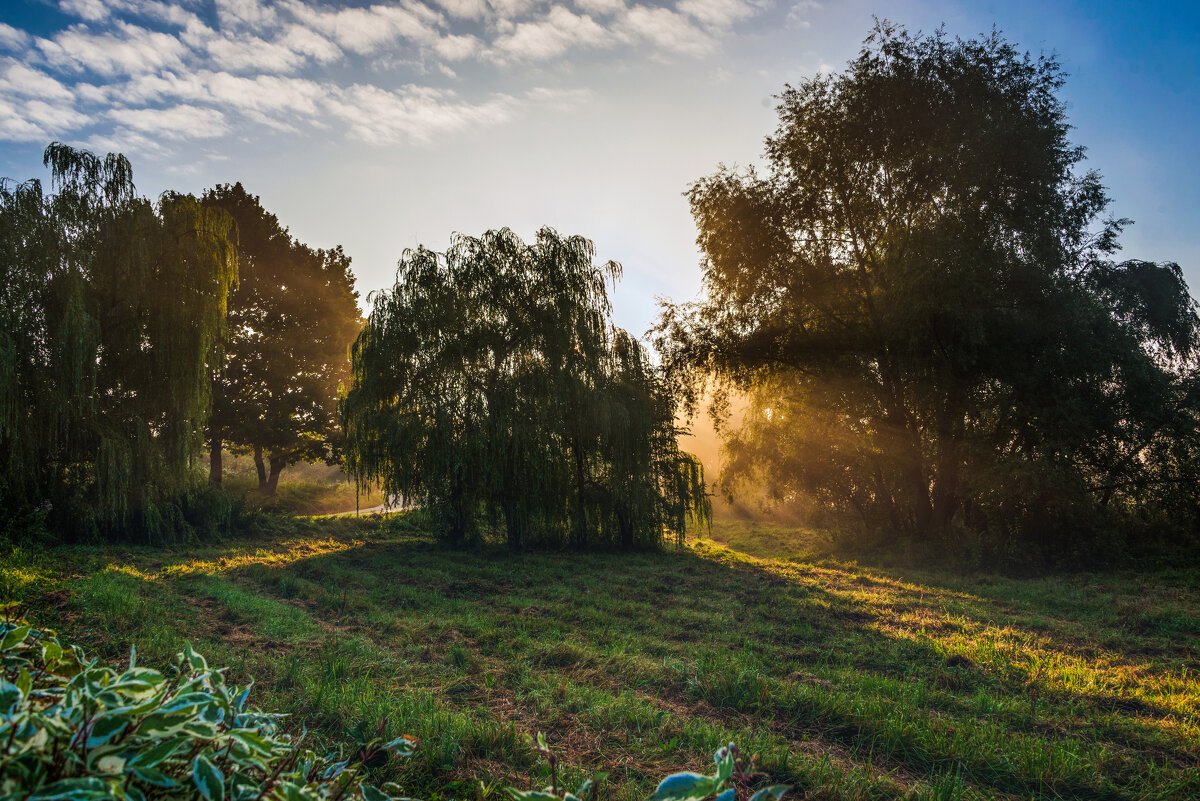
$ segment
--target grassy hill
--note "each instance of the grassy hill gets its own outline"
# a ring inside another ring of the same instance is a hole
[[[99,655],[118,660],[134,642],[142,664],[164,663],[187,640],[237,678],[255,677],[257,703],[286,710],[320,738],[344,738],[359,723],[417,736],[417,756],[380,769],[420,798],[493,798],[505,783],[542,785],[546,777],[527,744],[527,733],[544,730],[572,777],[603,770],[612,798],[645,798],[657,777],[676,769],[705,767],[716,745],[734,740],[778,780],[796,785],[793,798],[835,799],[934,798],[1182,799],[1200,797],[1200,578],[1196,571],[1070,576],[1030,580],[894,572],[834,562],[760,559],[732,549],[764,553],[783,530],[730,526],[715,533],[729,548],[706,540],[658,554],[512,554],[502,550],[452,551],[435,546],[413,517],[298,521],[284,534],[186,549],[84,548],[8,552],[0,562],[0,592],[29,603],[33,615]]]

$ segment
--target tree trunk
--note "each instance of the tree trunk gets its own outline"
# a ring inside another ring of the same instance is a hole
[[[623,550],[631,550],[634,544],[632,519],[624,510],[618,510],[617,514],[620,533],[620,545]]]
[[[267,475],[263,459],[262,449],[261,445],[255,445],[253,449],[253,456],[256,468],[258,480],[258,489],[260,493],[265,492],[267,485]]]
[[[267,480],[265,494],[272,497],[276,493],[279,476],[286,465],[287,461],[285,457],[273,454],[270,458],[270,472]]]
[[[223,450],[223,442],[220,434],[213,434],[210,441],[211,450],[210,453],[210,471],[209,480],[211,485],[221,487],[223,476],[223,466],[222,462]]]

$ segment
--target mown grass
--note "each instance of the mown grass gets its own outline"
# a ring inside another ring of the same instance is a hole
[[[99,654],[116,660],[135,642],[142,663],[165,662],[187,639],[238,678],[256,677],[258,704],[292,712],[294,725],[337,740],[355,726],[379,726],[420,738],[415,758],[380,769],[421,798],[490,798],[502,784],[541,785],[546,779],[527,744],[527,732],[545,731],[566,765],[567,779],[602,770],[613,798],[644,798],[657,778],[674,769],[703,767],[718,744],[734,740],[777,780],[795,785],[797,799],[967,799],[1000,798],[1184,799],[1200,797],[1200,570],[1073,575],[1031,580],[890,571],[831,561],[758,559],[705,540],[662,553],[514,554],[501,550],[451,551],[434,544],[411,515],[385,519],[304,521],[284,538],[241,541],[186,550],[78,548],[8,552],[0,568],[0,591],[31,604],[33,613]],[[723,541],[765,549],[763,533],[716,530]],[[793,553],[803,553],[806,533],[793,534]]]
[[[352,482],[336,478],[325,480],[280,481],[275,494],[268,496],[259,493],[257,487],[257,477],[249,475],[234,475],[224,478],[223,487],[231,497],[243,499],[251,507],[269,512],[300,515],[317,515],[336,514],[356,509],[372,507],[382,503],[382,496],[377,493],[359,498]]]

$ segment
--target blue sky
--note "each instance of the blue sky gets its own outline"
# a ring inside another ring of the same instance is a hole
[[[316,246],[344,245],[364,292],[390,285],[401,250],[419,244],[444,248],[452,231],[472,233],[506,225],[527,237],[543,223],[594,239],[601,257],[622,261],[626,275],[613,297],[617,322],[640,334],[653,322],[656,294],[682,300],[698,292],[700,275],[693,228],[682,193],[691,182],[724,164],[753,164],[775,122],[772,97],[787,83],[842,65],[855,54],[875,15],[927,32],[943,22],[950,34],[969,37],[996,27],[1031,52],[1056,52],[1071,76],[1064,90],[1076,142],[1088,148],[1090,166],[1101,171],[1114,199],[1113,213],[1137,221],[1124,238],[1126,256],[1179,262],[1200,295],[1200,3],[1012,2],[868,2],[821,0],[578,0],[565,4],[523,0],[377,0],[373,3],[300,0],[5,0],[0,10],[0,176],[42,178],[41,151],[51,139],[130,156],[139,190],[152,197],[167,189],[197,192],[216,183],[240,180],[302,240]]]

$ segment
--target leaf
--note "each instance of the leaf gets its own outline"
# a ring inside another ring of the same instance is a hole
[[[213,765],[204,755],[198,755],[193,763],[192,776],[195,784],[206,801],[224,801],[224,777],[220,770]]]
[[[777,801],[790,789],[790,786],[784,785],[774,785],[761,789],[752,796],[749,801],[766,801],[771,798]]]
[[[689,799],[701,799],[712,793],[714,789],[714,783],[711,777],[689,772],[680,772],[667,777],[662,780],[651,797],[650,801],[685,801]]]
[[[175,779],[160,771],[154,768],[144,767],[137,767],[133,769],[133,773],[136,777],[149,784],[167,788],[174,787],[178,784]]]
[[[190,667],[194,671],[203,671],[207,669],[207,663],[203,656],[202,656],[194,650],[190,643],[185,643],[185,648],[184,655]]]
[[[369,784],[363,783],[360,788],[364,801],[391,801],[391,796]]]
[[[2,640],[0,640],[0,651],[9,650],[24,642],[31,630],[30,626],[26,625],[10,629],[5,634]]]
[[[87,748],[92,750],[105,744],[126,728],[128,721],[117,717],[107,715],[99,718],[93,723],[88,733]]]
[[[26,668],[21,667],[16,684],[23,697],[28,697],[32,688],[32,677]]]
[[[160,743],[146,750],[139,753],[130,759],[129,766],[134,767],[154,767],[174,754],[184,744],[189,740],[185,737],[178,737]]]
[[[715,801],[735,801],[736,797],[736,792],[735,788],[731,787],[723,791],[717,796]]]
[[[82,777],[62,780],[43,787],[39,791],[28,796],[28,801],[71,801],[88,798],[107,797],[109,788],[108,784],[99,778],[91,777]]]
[[[21,691],[18,686],[0,677],[0,712],[7,714],[12,712],[20,702],[23,696]]]

